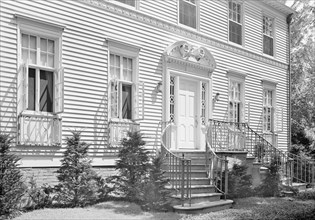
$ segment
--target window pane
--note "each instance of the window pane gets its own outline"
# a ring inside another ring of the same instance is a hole
[[[273,38],[267,37],[269,36],[264,35],[263,38],[263,52],[266,54],[273,56]]]
[[[35,69],[29,68],[28,73],[29,71],[28,82],[28,110],[35,110],[35,103],[36,95],[35,97],[36,86],[36,82],[35,73],[36,73]]]
[[[236,23],[232,21],[229,21],[229,41],[236,43],[241,45],[242,43],[242,27],[241,25]]]
[[[132,108],[131,104],[132,98],[131,99],[132,93],[132,86],[130,85],[124,85],[123,83],[122,88],[122,108],[121,106],[122,114],[122,118],[128,119],[132,119]]]
[[[47,66],[47,54],[45,53],[41,53],[40,60],[40,64],[43,66]]]
[[[36,49],[36,37],[34,36],[30,36],[30,48],[32,49]]]
[[[51,112],[53,112],[53,72],[48,71],[40,70],[40,111]]]
[[[54,53],[54,41],[50,40],[48,40],[48,52],[50,53]]]
[[[196,6],[193,2],[191,3],[185,2],[187,1],[180,0],[179,3],[179,23],[186,25],[193,28],[196,28]]]
[[[29,35],[23,34],[22,35],[22,47],[27,48],[29,47]]]
[[[34,64],[36,64],[36,51],[30,51],[30,54],[29,63]]]
[[[22,57],[23,63],[27,63],[28,57],[28,53],[29,51],[25,49],[22,49]]]
[[[49,67],[54,67],[54,56],[49,54],[48,57],[48,62],[47,63]]]
[[[40,50],[46,52],[47,50],[47,39],[45,39],[41,38],[40,41]]]

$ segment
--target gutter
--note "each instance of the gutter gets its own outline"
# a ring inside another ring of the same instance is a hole
[[[288,27],[288,45],[289,49],[288,62],[288,72],[289,82],[288,89],[289,87],[288,97],[289,95],[288,100],[289,113],[288,122],[288,138],[289,136],[288,145],[288,150],[290,151],[292,147],[291,138],[292,129],[291,128],[291,111],[292,113],[291,104],[291,34],[291,25],[292,17],[293,13],[292,13],[288,15],[286,19]]]

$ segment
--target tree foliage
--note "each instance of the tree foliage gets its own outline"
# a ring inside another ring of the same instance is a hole
[[[311,0],[294,0],[294,1],[291,7],[297,12],[292,16],[291,35],[291,76],[292,82],[291,87],[292,125],[291,123],[292,133],[292,143],[295,144],[295,148],[303,149],[303,147],[308,147],[312,152],[315,147],[314,139],[315,135],[315,61],[314,57],[315,51],[315,20],[314,16],[315,10],[315,2]]]

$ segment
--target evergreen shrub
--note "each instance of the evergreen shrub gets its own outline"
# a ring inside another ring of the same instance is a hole
[[[18,214],[20,209],[20,201],[25,193],[26,187],[23,182],[22,174],[18,168],[18,164],[17,164],[20,159],[19,157],[11,153],[10,152],[10,147],[12,140],[8,135],[0,134],[0,216],[4,218],[9,218],[14,216]]]
[[[74,207],[81,206],[81,207],[95,203],[99,198],[100,192],[99,183],[101,180],[99,176],[92,170],[91,161],[88,156],[88,151],[89,145],[81,140],[81,134],[78,132],[71,132],[74,134],[72,136],[67,138],[67,148],[61,161],[62,163],[61,167],[57,170],[58,176],[59,184],[54,187],[57,193],[57,202],[62,206],[69,206]]]

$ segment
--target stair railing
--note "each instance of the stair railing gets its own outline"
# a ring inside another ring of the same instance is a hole
[[[210,180],[210,184],[214,186],[215,186],[216,190],[224,195],[225,200],[228,193],[228,161],[226,155],[225,158],[220,158],[215,152],[211,144],[213,139],[212,132],[212,128],[210,124],[207,126],[206,139],[206,149],[205,158],[206,160],[205,164],[208,177]]]
[[[180,157],[171,152],[167,146],[171,143],[171,130],[174,125],[172,122],[162,122],[162,127],[164,127],[161,134],[161,153],[164,159],[165,170],[169,173],[171,188],[181,195],[181,203],[183,207],[185,202],[187,199],[191,206],[191,160],[184,157],[184,154]]]
[[[248,153],[256,158],[256,162],[264,165],[268,165],[272,162],[277,163],[280,168],[280,173],[287,184],[292,186],[293,182],[310,184],[314,186],[315,182],[315,161],[304,157],[280,150],[267,141],[264,137],[255,131],[246,123],[238,123],[214,120],[210,119],[209,122],[211,139],[209,139],[209,146],[211,146],[214,151],[226,150],[224,151],[247,151]]]

